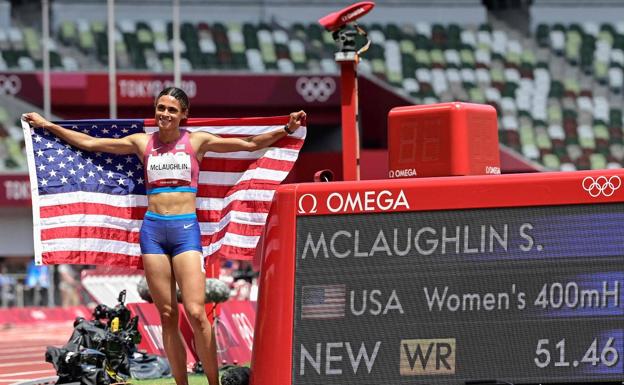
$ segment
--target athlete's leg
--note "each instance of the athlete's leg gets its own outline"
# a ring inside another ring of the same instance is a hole
[[[178,283],[181,290],[184,307],[193,330],[196,349],[203,366],[204,372],[206,375],[210,385],[218,385],[218,365],[216,351],[216,345],[213,328],[208,319],[205,310],[205,280],[206,278],[201,266],[203,259],[200,252],[192,250],[181,253],[172,258],[172,262],[175,276],[179,278]]]
[[[178,305],[176,297],[176,288],[175,277],[172,267],[171,260],[167,255],[161,254],[143,254],[143,265],[150,293],[159,312],[163,331],[163,342],[167,357],[171,366],[173,376],[177,385],[188,385],[186,362],[186,351],[178,324]]]

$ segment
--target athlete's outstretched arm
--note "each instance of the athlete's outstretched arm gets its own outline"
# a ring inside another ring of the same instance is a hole
[[[270,146],[278,140],[288,135],[285,129],[279,129],[274,131],[244,138],[223,138],[209,133],[201,132],[195,132],[192,136],[197,136],[202,141],[199,147],[201,153],[205,153],[206,151],[219,152],[248,151],[255,151]],[[305,111],[292,112],[289,117],[289,121],[287,125],[288,131],[293,132],[299,128],[306,117]]]
[[[140,146],[140,138],[145,134],[134,134],[117,139],[111,138],[96,138],[80,132],[64,128],[49,121],[44,118],[39,114],[34,112],[23,114],[23,118],[34,127],[42,127],[72,145],[84,150],[94,152],[104,152],[116,154],[138,154]]]

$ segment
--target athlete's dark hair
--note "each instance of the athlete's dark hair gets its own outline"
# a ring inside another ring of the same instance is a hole
[[[159,95],[155,98],[155,105],[159,98],[163,96],[168,95],[173,97],[178,100],[183,110],[183,111],[187,111],[190,106],[189,100],[187,95],[182,89],[175,87],[167,87],[161,91]]]

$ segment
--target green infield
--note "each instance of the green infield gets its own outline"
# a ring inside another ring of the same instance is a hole
[[[129,380],[129,383],[133,385],[176,385],[172,376],[167,378],[156,379],[148,380]],[[207,385],[207,380],[204,374],[188,374],[189,381],[189,385]],[[236,367],[227,365],[220,368],[219,373],[219,379],[220,381],[223,375],[227,370]],[[249,367],[249,363],[246,363],[240,366]]]

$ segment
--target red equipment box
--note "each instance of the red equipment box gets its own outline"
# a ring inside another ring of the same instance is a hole
[[[496,111],[492,106],[479,104],[453,102],[436,104],[392,108],[388,116],[388,132],[389,178],[446,176],[500,174],[497,119]]]

